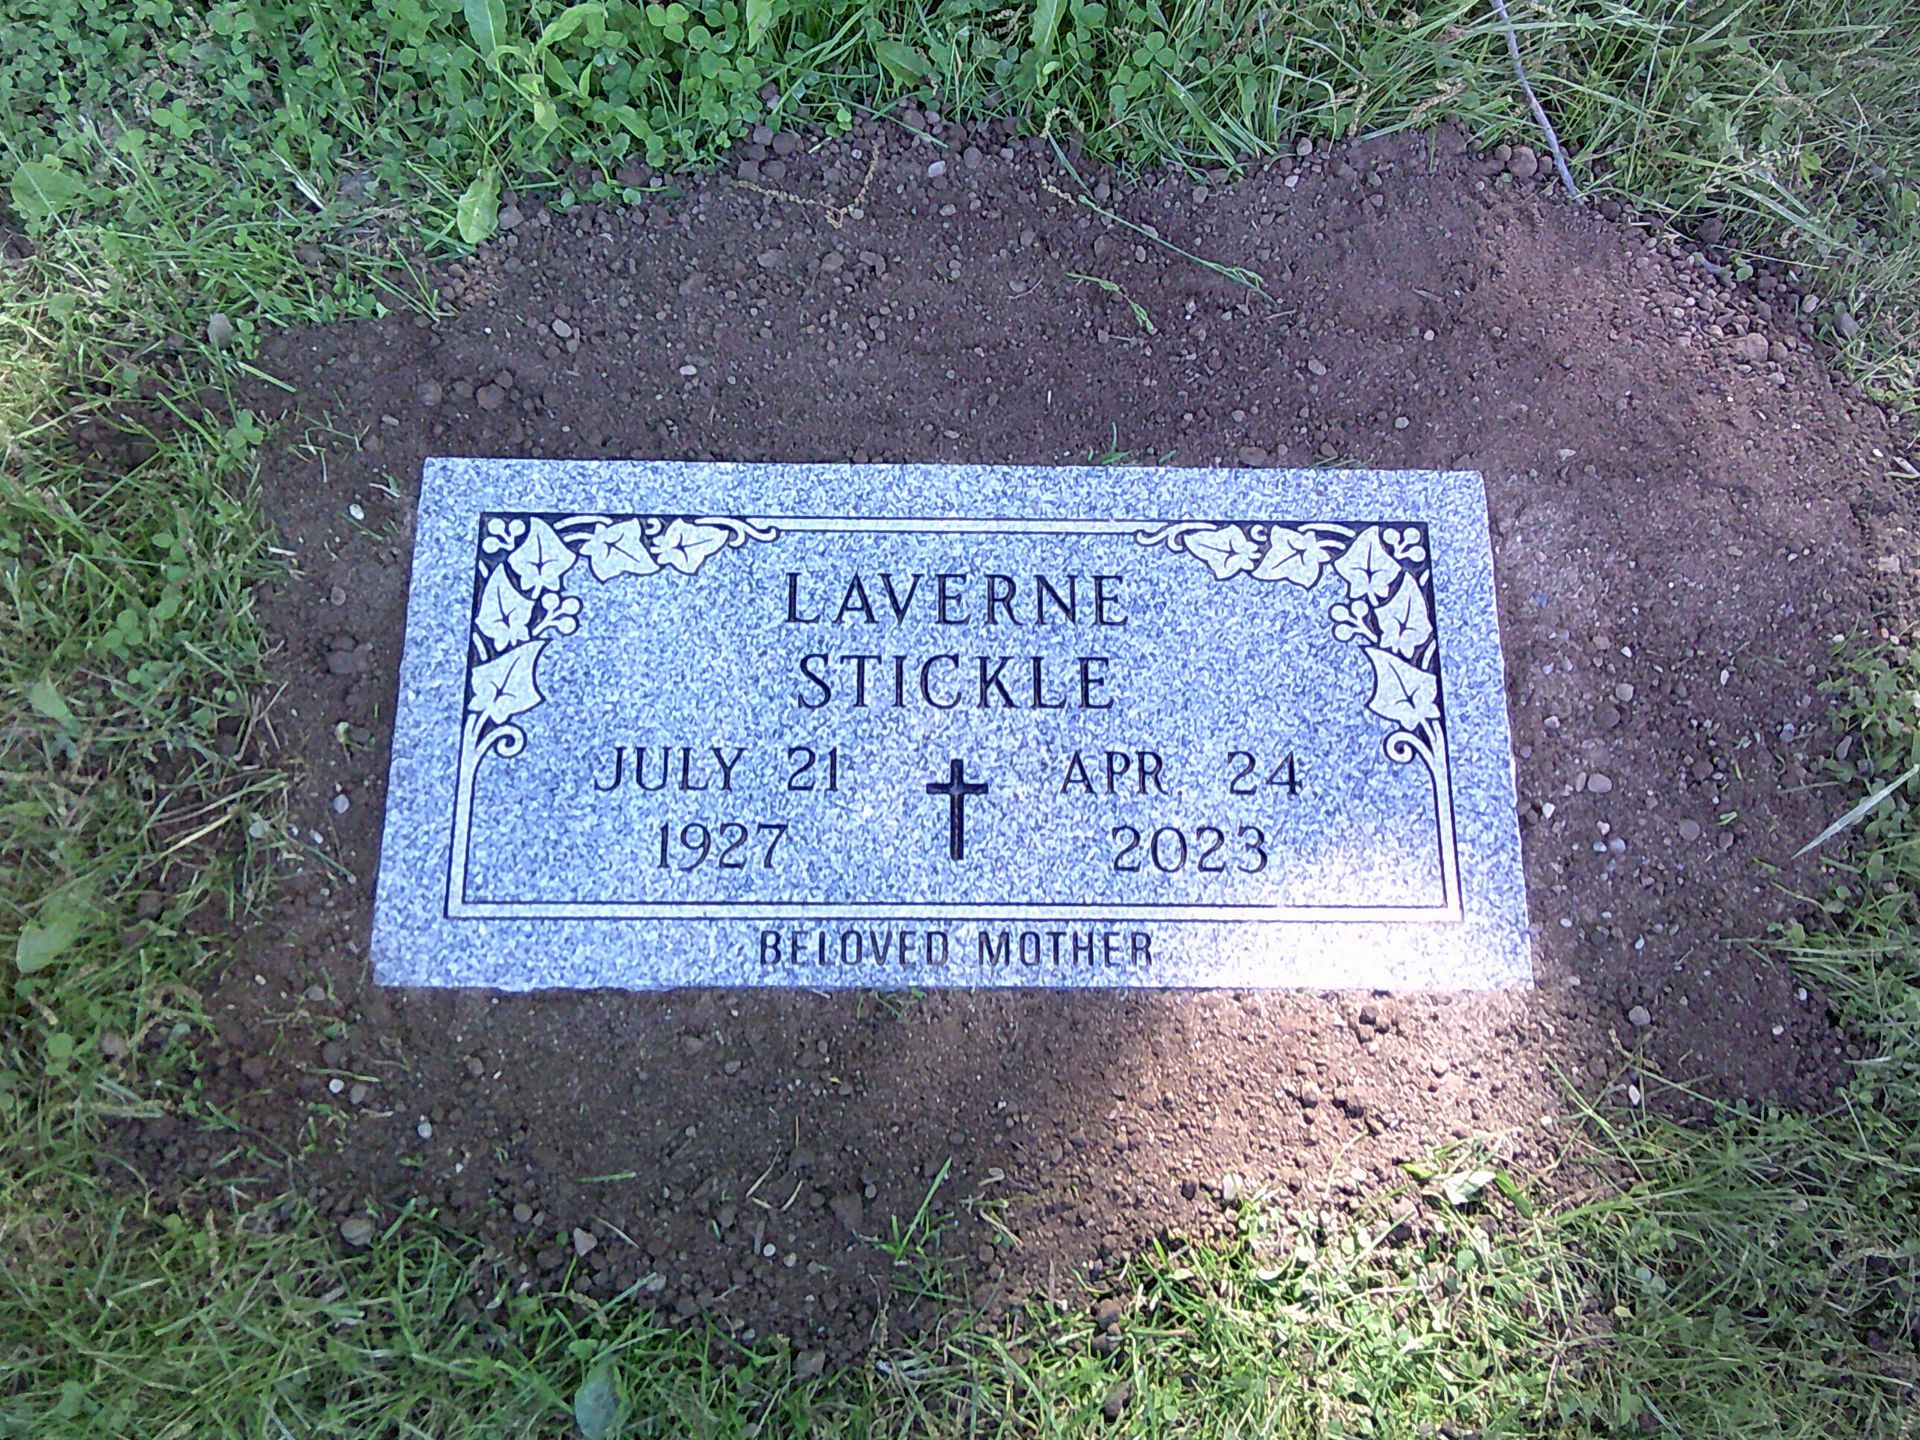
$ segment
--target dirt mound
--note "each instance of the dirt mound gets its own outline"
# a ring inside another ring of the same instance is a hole
[[[1496,1132],[1519,1159],[1552,1149],[1553,1064],[1584,1079],[1634,1045],[1717,1091],[1817,1101],[1845,1064],[1819,998],[1745,943],[1794,909],[1773,873],[1842,803],[1816,782],[1833,742],[1819,690],[1835,638],[1871,629],[1870,591],[1909,541],[1883,478],[1896,446],[1882,415],[1833,383],[1791,316],[1678,260],[1657,241],[1504,175],[1445,130],[1285,161],[1232,188],[1098,177],[1088,198],[1049,152],[997,133],[867,127],[838,142],[746,155],[735,172],[626,213],[534,214],[441,279],[450,313],[281,334],[260,363],[296,387],[263,487],[294,574],[260,603],[285,652],[275,760],[300,769],[291,816],[317,853],[293,863],[276,910],[248,931],[213,1007],[224,1035],[209,1055],[209,1092],[290,1151],[334,1213],[416,1197],[495,1245],[513,1269],[602,1295],[635,1284],[666,1308],[844,1353],[916,1313],[906,1293],[938,1278],[875,1243],[905,1233],[935,1181],[951,1290],[975,1298],[1066,1284],[1167,1231],[1199,1236],[1224,1223],[1240,1189],[1341,1204],[1397,1182],[1396,1163],[1469,1131]],[[1529,994],[1459,997],[1280,994],[426,994],[373,989],[365,961],[416,478],[426,454],[1079,463],[1115,451],[1146,463],[1477,468],[1488,477],[1540,987]],[[184,1160],[177,1134],[132,1137]]]

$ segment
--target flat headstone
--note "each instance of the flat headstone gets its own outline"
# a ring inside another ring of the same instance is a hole
[[[372,946],[375,978],[385,984],[500,988],[957,985],[1483,988],[1528,982],[1530,953],[1484,491],[1474,473],[569,462],[432,459],[422,481]]]

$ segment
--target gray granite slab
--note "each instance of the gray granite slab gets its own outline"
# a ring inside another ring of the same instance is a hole
[[[433,460],[423,473],[372,945],[375,979],[393,985],[653,988],[684,985],[1496,988],[1530,981],[1530,951],[1485,499],[1474,473]]]

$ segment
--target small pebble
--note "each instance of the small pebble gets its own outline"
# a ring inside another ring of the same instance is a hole
[[[416,1132],[421,1140],[431,1140],[434,1130],[430,1121],[422,1119],[416,1127]]]
[[[1610,793],[1614,787],[1614,783],[1609,776],[1595,772],[1589,776],[1587,782],[1587,788],[1590,793],[1601,794]]]
[[[679,367],[678,373],[683,377],[692,377],[698,374],[696,365],[688,363]]]
[[[1649,1011],[1645,1006],[1636,1004],[1628,1011],[1628,1018],[1631,1024],[1637,1028],[1647,1028],[1651,1023],[1651,1016]]]
[[[597,1247],[598,1242],[597,1237],[587,1230],[580,1228],[574,1228],[571,1235],[573,1247],[577,1256],[584,1257]]]
[[[337,814],[344,814],[349,810],[351,802],[349,797],[342,792],[334,797],[332,803],[332,809]]]
[[[341,1223],[340,1234],[343,1241],[352,1246],[364,1248],[371,1243],[375,1229],[373,1221],[364,1216],[353,1216]]]

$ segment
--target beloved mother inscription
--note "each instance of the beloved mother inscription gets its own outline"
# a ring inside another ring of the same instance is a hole
[[[1529,954],[1484,496],[1475,474],[432,460],[424,470],[373,939],[375,978],[389,984],[490,986],[907,985],[1482,987],[1526,982]]]

